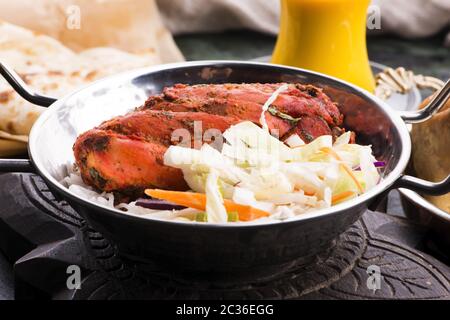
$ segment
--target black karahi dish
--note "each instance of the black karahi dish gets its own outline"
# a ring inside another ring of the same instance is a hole
[[[175,272],[191,274],[195,272],[210,273],[215,276],[238,277],[257,274],[268,275],[281,271],[299,260],[312,256],[329,247],[331,242],[358,220],[367,209],[392,188],[408,188],[421,193],[444,194],[450,191],[450,177],[440,183],[433,183],[402,175],[408,163],[411,153],[411,142],[406,123],[425,121],[441,108],[450,94],[449,83],[426,109],[414,113],[402,114],[393,111],[384,102],[365,91],[345,82],[320,74],[300,69],[269,64],[228,61],[208,61],[168,65],[133,71],[99,81],[59,100],[40,96],[30,91],[15,73],[0,64],[1,73],[24,98],[33,103],[49,107],[33,126],[29,141],[29,160],[0,160],[0,172],[15,172],[32,171],[37,173],[45,180],[52,192],[68,202],[96,229],[115,244],[121,254],[131,259],[155,263]],[[60,182],[67,174],[67,165],[74,162],[72,147],[79,134],[114,116],[123,114],[141,104],[148,96],[160,92],[164,87],[178,84],[227,83],[264,83],[295,82],[312,84],[320,88],[339,104],[345,117],[344,127],[357,133],[357,143],[372,146],[376,158],[386,163],[383,178],[377,186],[363,195],[330,208],[305,214],[291,220],[268,224],[238,225],[204,224],[154,220],[125,214],[121,211],[92,202],[71,192]]]

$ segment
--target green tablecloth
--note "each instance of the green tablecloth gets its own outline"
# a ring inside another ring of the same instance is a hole
[[[450,48],[442,47],[444,35],[439,35],[433,38],[417,40],[406,40],[397,38],[382,36],[369,37],[368,42],[370,60],[394,67],[402,66],[412,70],[416,73],[437,77],[443,80],[450,78]],[[218,34],[185,35],[176,37],[176,41],[188,60],[219,59],[230,59],[247,60],[271,54],[276,40],[274,37],[246,31],[238,31]]]

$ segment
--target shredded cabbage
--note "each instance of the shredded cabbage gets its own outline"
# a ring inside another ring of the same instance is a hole
[[[216,170],[212,169],[207,178],[206,183],[205,191],[207,199],[206,203],[206,207],[207,221],[214,223],[223,223],[227,222],[228,217],[227,212],[223,203],[223,198],[220,192],[219,187],[218,180],[219,182],[219,176]]]
[[[269,108],[276,100],[281,93],[287,91],[289,88],[288,84],[283,84],[277,89],[265,103],[262,108],[262,112],[260,118],[260,123],[263,129],[267,131],[269,131],[269,129],[266,121],[265,114]]]
[[[297,134],[294,134],[289,137],[289,138],[285,140],[285,142],[289,147],[294,148],[298,147],[303,146],[306,144]]]
[[[227,222],[227,213],[223,202],[226,198],[237,204],[249,206],[268,212],[271,220],[281,220],[288,219],[304,213],[328,207],[355,197],[373,188],[380,181],[380,173],[374,164],[376,160],[372,153],[371,147],[354,144],[350,144],[351,132],[345,133],[333,142],[332,136],[321,136],[307,145],[296,135],[290,137],[286,144],[274,137],[270,133],[251,122],[245,121],[229,128],[224,134],[226,142],[220,152],[206,144],[199,150],[173,146],[168,149],[164,158],[165,164],[182,170],[186,181],[192,190],[207,195],[207,212],[208,222]]]

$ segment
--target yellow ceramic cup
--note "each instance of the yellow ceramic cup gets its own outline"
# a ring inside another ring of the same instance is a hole
[[[366,15],[370,0],[281,0],[282,9],[280,31],[272,60],[273,63],[294,66],[311,70],[337,77],[357,85],[369,91],[373,92],[375,88],[374,78],[369,63],[366,44]]]

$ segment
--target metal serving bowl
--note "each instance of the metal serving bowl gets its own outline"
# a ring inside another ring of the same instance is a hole
[[[392,188],[405,187],[416,191],[436,194],[450,192],[450,178],[437,184],[402,175],[408,163],[411,152],[411,142],[405,122],[426,120],[441,107],[449,92],[445,91],[427,108],[419,112],[401,115],[393,111],[386,104],[369,93],[350,84],[321,74],[300,69],[261,63],[222,61],[209,61],[167,65],[129,72],[96,82],[57,101],[31,92],[13,72],[0,64],[2,74],[22,96],[33,103],[50,107],[37,121],[31,131],[29,142],[29,160],[0,160],[0,171],[34,171],[42,177],[53,192],[69,202],[92,226],[117,245],[120,253],[129,258],[155,263],[175,272],[188,272],[232,277],[266,275],[279,271],[296,261],[308,258],[329,247],[333,240],[357,220],[380,197]],[[345,117],[345,127],[356,132],[360,144],[372,145],[377,158],[387,162],[384,177],[380,184],[365,194],[359,197],[328,209],[302,215],[292,220],[268,224],[239,225],[221,224],[206,224],[155,220],[127,214],[87,200],[71,192],[60,182],[67,174],[66,165],[74,162],[72,147],[77,136],[87,130],[114,116],[122,114],[142,104],[149,95],[161,92],[164,87],[179,84],[226,83],[262,83],[291,82],[308,83],[322,88],[334,101],[338,102]]]
[[[439,208],[427,200],[420,194],[412,190],[400,188],[399,191],[401,195],[401,202],[405,212],[406,216],[417,223],[428,227],[435,237],[443,246],[439,247],[450,247],[450,214]],[[406,172],[415,175],[414,171],[408,166]]]
[[[428,227],[433,233],[446,247],[450,247],[450,214],[442,210],[434,205],[419,194],[411,190],[403,189],[399,189],[402,196],[402,205],[408,218],[413,220],[420,224]]]

